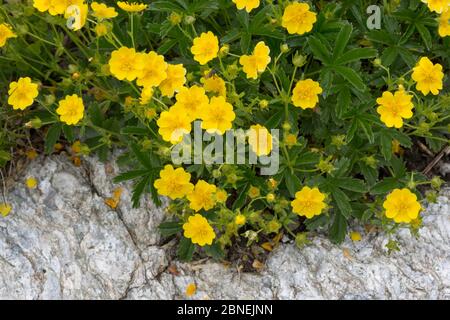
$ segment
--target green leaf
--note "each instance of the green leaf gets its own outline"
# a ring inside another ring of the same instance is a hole
[[[54,148],[54,146],[60,137],[62,128],[60,123],[56,123],[51,126],[48,130],[45,140],[45,153],[49,154],[53,152]]]
[[[137,178],[141,177],[148,174],[148,170],[132,170],[134,171],[129,171],[121,174],[114,178],[114,183],[120,183],[126,181],[133,180]]]
[[[341,190],[339,188],[335,188],[333,189],[332,190],[332,195],[335,202],[341,213],[344,217],[348,218],[350,217],[352,212],[352,208],[350,204],[350,200],[346,194]]]
[[[385,159],[389,161],[392,157],[392,140],[390,136],[382,132],[380,136],[380,139],[381,151]]]
[[[340,66],[336,66],[332,69],[340,75],[354,86],[357,90],[362,91],[364,91],[366,87],[360,76],[352,69],[348,67]]]
[[[192,240],[183,237],[180,241],[178,248],[177,253],[178,258],[182,261],[188,262],[192,260],[193,254],[195,250],[195,245],[190,241]]]
[[[135,185],[132,191],[132,199],[133,208],[138,208],[140,205],[140,200],[144,192],[149,186],[151,180],[151,176],[145,176],[137,183]]]
[[[418,23],[415,24],[415,25],[421,36],[428,50],[431,50],[432,46],[432,38],[430,33],[427,27],[422,24]]]
[[[396,178],[386,178],[373,186],[369,192],[373,195],[378,195],[385,194],[392,191],[394,189],[398,188],[400,185]]]
[[[363,180],[359,179],[350,178],[344,177],[346,178],[338,178],[334,179],[335,183],[341,188],[347,190],[359,193],[363,193],[367,192],[367,188]]]
[[[341,29],[336,39],[334,51],[333,49],[333,60],[336,61],[336,60],[344,51],[345,47],[346,47],[352,33],[353,29],[352,25],[348,24],[345,24]]]
[[[337,115],[340,119],[345,114],[350,106],[351,100],[351,93],[348,87],[344,87],[339,91],[337,99],[336,112]]]
[[[167,237],[174,235],[182,231],[182,224],[178,221],[168,221],[160,224],[158,228],[162,236]]]
[[[368,139],[370,143],[374,143],[375,139],[374,132],[373,134],[372,124],[367,121],[359,119],[357,120],[359,125],[365,134]]]
[[[291,172],[289,168],[286,170],[285,171],[285,182],[288,190],[291,196],[291,197],[295,197],[295,193],[300,190],[301,185],[301,181],[300,180],[296,175]]]
[[[240,208],[244,205],[247,198],[247,193],[250,186],[249,183],[246,183],[243,187],[238,190],[238,196],[234,203],[233,204],[232,209],[235,210]]]
[[[151,161],[151,159],[146,154],[142,152],[140,146],[133,142],[129,144],[131,148],[138,161],[146,168],[152,170],[153,168]]]
[[[133,126],[126,126],[128,127],[124,127],[121,131],[121,134],[126,135],[140,135],[145,136],[149,135],[150,131],[146,128]]]
[[[215,243],[214,243],[210,246],[204,246],[205,253],[216,260],[220,260],[224,258],[225,254],[223,250],[220,245],[221,244]]]
[[[331,57],[329,53],[329,51],[323,43],[318,39],[314,37],[310,37],[308,40],[308,44],[315,57],[316,58],[320,60],[324,63],[326,64],[330,64],[331,62]]]
[[[73,143],[75,140],[74,132],[72,127],[67,125],[63,125],[62,129],[65,137],[70,143]]]
[[[338,244],[342,243],[345,239],[347,232],[347,221],[345,217],[341,214],[338,212],[336,212],[335,218],[333,223],[329,231],[330,233],[330,238],[334,243]]]
[[[377,56],[377,50],[368,48],[355,48],[345,53],[341,56],[335,60],[335,63],[341,65],[356,61],[363,59],[367,59],[372,58]]]

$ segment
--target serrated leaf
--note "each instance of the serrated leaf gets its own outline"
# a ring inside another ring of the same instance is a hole
[[[182,224],[178,221],[168,221],[160,224],[158,228],[162,236],[167,237],[174,235],[182,231]]]
[[[331,55],[330,57],[329,51],[323,43],[318,39],[314,37],[310,37],[308,40],[308,44],[315,57],[316,58],[320,60],[326,64],[330,64],[331,60]]]
[[[148,174],[148,170],[132,170],[134,171],[130,171],[123,173],[122,173],[113,179],[113,182],[116,183],[120,183],[126,181],[133,180],[137,178],[141,177]]]
[[[300,180],[296,175],[291,172],[289,168],[285,171],[285,183],[288,190],[291,196],[291,197],[295,197],[295,193],[300,190],[301,185],[301,181]]]
[[[363,59],[367,59],[372,58],[377,56],[377,50],[368,48],[355,48],[345,53],[336,59],[335,62],[337,64],[342,65],[346,64]]]
[[[333,60],[336,61],[336,60],[344,51],[345,47],[346,47],[352,33],[353,29],[353,27],[349,24],[344,24],[337,36],[335,44],[335,47],[333,51]]]
[[[400,186],[399,182],[394,178],[386,178],[373,186],[370,191],[371,195],[376,195],[385,194]]]
[[[329,231],[330,233],[330,238],[334,243],[338,244],[342,243],[345,239],[347,232],[347,221],[345,217],[339,212],[336,212],[334,221]]]
[[[348,67],[340,66],[336,66],[332,69],[340,75],[354,86],[357,90],[362,91],[363,91],[367,88],[366,87],[360,76],[352,69]]]
[[[183,237],[180,241],[177,251],[177,255],[180,260],[183,261],[188,262],[192,260],[193,254],[195,250],[195,245],[190,241],[192,240]]]
[[[332,195],[335,202],[341,213],[344,217],[348,218],[350,217],[352,212],[352,208],[350,204],[350,200],[346,194],[341,190],[338,188],[334,188],[332,191]]]
[[[49,154],[54,151],[54,147],[59,138],[60,137],[62,128],[60,123],[55,123],[57,124],[54,124],[48,129],[47,134],[45,140],[45,153]]]

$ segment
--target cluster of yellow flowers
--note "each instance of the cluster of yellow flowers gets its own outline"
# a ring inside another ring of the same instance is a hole
[[[403,119],[410,119],[413,115],[412,109],[414,108],[412,101],[413,95],[406,92],[403,86],[400,86],[398,91],[393,94],[387,91],[383,93],[382,97],[376,99],[379,106],[376,111],[381,115],[381,120],[385,123],[387,127],[401,128],[403,125]],[[422,57],[413,69],[412,78],[416,83],[416,89],[426,96],[431,92],[434,95],[438,95],[439,91],[443,89],[443,83],[444,73],[442,72],[443,68],[441,64],[433,64],[428,57]]]
[[[197,35],[196,30],[190,51],[194,60],[202,66],[202,77],[199,83],[188,86],[187,71],[184,65],[167,62],[164,56],[154,51],[140,52],[134,44],[130,47],[119,45],[111,54],[107,66],[111,75],[121,81],[128,81],[140,94],[140,105],[147,105],[153,100],[164,106],[156,122],[159,134],[163,140],[174,145],[180,143],[184,135],[192,131],[192,122],[200,119],[202,128],[210,133],[223,134],[232,127],[236,117],[233,98],[227,97],[227,83],[218,75],[209,73],[208,63],[228,52],[229,47],[225,45],[221,48],[219,39],[211,30]],[[208,211],[226,202],[228,196],[227,192],[204,180],[191,183],[191,174],[182,169],[167,164],[160,172],[160,178],[153,183],[159,195],[184,201],[194,213],[183,226],[184,236],[200,246],[211,245],[216,236],[213,226],[199,212],[203,210]],[[413,117],[413,93],[400,85],[396,92],[385,91],[377,101],[381,121],[388,127],[402,128],[405,120]],[[408,223],[418,218],[421,207],[415,194],[408,189],[395,189],[387,197],[383,205],[385,216],[397,223]],[[412,71],[411,79],[416,83],[416,90],[425,95],[438,95],[443,88],[443,66],[434,63],[427,57],[422,57]],[[280,25],[290,34],[302,35],[311,31],[317,20],[317,15],[307,3],[294,2],[285,6]],[[323,214],[327,208],[327,195],[315,187],[305,186],[295,194],[295,199],[290,202],[293,212],[308,219]],[[294,75],[287,96],[295,107],[303,109],[314,109],[319,103],[319,98],[323,91],[320,83],[306,76],[297,82],[290,95],[291,88],[296,80]],[[270,48],[264,41],[259,41],[250,54],[235,55],[247,78],[255,80],[267,70],[272,60]],[[63,15],[67,18],[74,15],[72,6],[76,6],[81,10],[80,20],[73,30],[81,29],[88,20],[89,7],[84,0],[33,0],[34,7],[41,12],[47,12],[51,15]],[[24,110],[32,105],[39,95],[39,85],[27,76],[10,83],[8,103],[16,110]],[[77,125],[84,117],[85,108],[82,97],[72,94],[59,101],[56,111],[60,121],[68,125]],[[273,138],[268,129],[260,124],[253,124],[249,140],[250,147],[257,156],[268,155],[271,151]],[[95,29],[98,36],[107,35],[110,27],[104,20],[116,18],[118,14],[115,8],[102,3],[92,2],[90,8],[97,21]],[[441,15],[439,19],[439,34],[443,37],[450,35],[450,0],[421,0],[433,11]],[[117,1],[117,7],[132,14],[147,9],[148,5],[143,3]],[[17,35],[8,24],[4,23],[0,25],[0,48]],[[232,0],[238,9],[250,12],[260,6],[260,0]],[[247,220],[245,214],[237,213],[233,222],[239,226],[245,225]],[[288,147],[297,144],[297,135],[287,134],[284,142]],[[249,195],[253,200],[260,196],[260,189],[251,186]],[[170,107],[156,98],[158,92],[165,98],[173,99]],[[12,208],[0,203],[0,214],[7,215]],[[266,198],[269,202],[274,201],[276,195],[269,193]],[[267,107],[268,101],[262,100],[259,105]],[[30,188],[34,181],[27,181]]]
[[[155,181],[154,185],[159,194],[169,197],[173,200],[185,198],[189,201],[189,207],[196,212],[202,210],[210,210],[220,203],[224,203],[228,196],[225,190],[218,189],[215,185],[210,184],[203,180],[199,180],[194,186],[190,181],[192,176],[182,168],[174,169],[173,165],[166,165],[160,173],[160,178]],[[193,243],[203,246],[206,244],[211,245],[215,236],[215,232],[206,219],[199,214],[195,214],[189,218],[188,222],[183,226],[185,237],[191,239]]]

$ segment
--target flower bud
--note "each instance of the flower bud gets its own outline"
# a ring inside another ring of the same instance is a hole
[[[431,181],[431,186],[436,189],[439,190],[444,183],[444,181],[438,176],[434,176]]]
[[[266,200],[270,203],[272,202],[275,201],[275,195],[273,193],[269,193],[268,195],[267,193]]]
[[[188,25],[194,24],[196,20],[196,18],[192,16],[186,16],[184,19],[184,23]]]
[[[45,95],[44,98],[44,103],[48,106],[52,105],[54,102],[55,104],[56,98],[53,94],[48,94],[50,95]]]
[[[286,44],[282,44],[280,47],[280,49],[282,53],[287,53],[289,50],[289,46]]]
[[[220,57],[226,57],[224,56],[228,55],[230,48],[228,44],[223,45],[220,49],[219,52]]]
[[[293,65],[299,68],[305,65],[307,61],[307,57],[302,55],[297,52],[296,53],[294,56],[292,61]]]
[[[283,130],[288,131],[290,131],[291,127],[292,128],[289,122],[284,122],[282,126]]]
[[[373,60],[373,65],[377,67],[381,66],[382,64],[382,63],[381,59],[377,58],[378,59]]]
[[[181,23],[182,21],[182,15],[178,13],[174,12],[172,12],[169,17],[169,21],[170,21],[172,25],[177,25]]]
[[[266,100],[261,100],[259,103],[259,105],[261,109],[265,109],[269,106],[269,102]]]
[[[40,129],[43,125],[41,119],[37,118],[35,118],[25,124],[25,127],[30,128],[36,129]]]
[[[216,169],[212,171],[212,176],[216,179],[220,178],[221,176],[222,175],[220,170]]]

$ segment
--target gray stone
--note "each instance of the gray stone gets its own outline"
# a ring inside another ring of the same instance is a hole
[[[402,250],[389,254],[385,247],[388,240],[385,234],[366,234],[361,230],[363,241],[353,243],[349,238],[340,246],[334,245],[321,235],[316,236],[310,245],[300,249],[288,241],[273,251],[261,273],[240,273],[231,267],[212,261],[185,263],[171,261],[172,243],[162,245],[156,226],[165,218],[164,208],[157,208],[149,199],[143,200],[141,208],[132,208],[130,184],[124,184],[121,202],[115,211],[103,202],[119,187],[111,182],[119,170],[114,163],[103,164],[94,158],[87,158],[81,168],[75,168],[65,154],[33,161],[8,196],[13,208],[11,215],[0,220],[0,299],[183,299],[187,285],[194,282],[198,289],[192,299],[443,299],[450,299],[450,190],[444,190],[437,204],[430,204],[424,213],[423,226],[417,239],[407,230],[401,230],[396,236]],[[29,176],[35,176],[39,182],[37,189],[28,190],[22,182]]]

